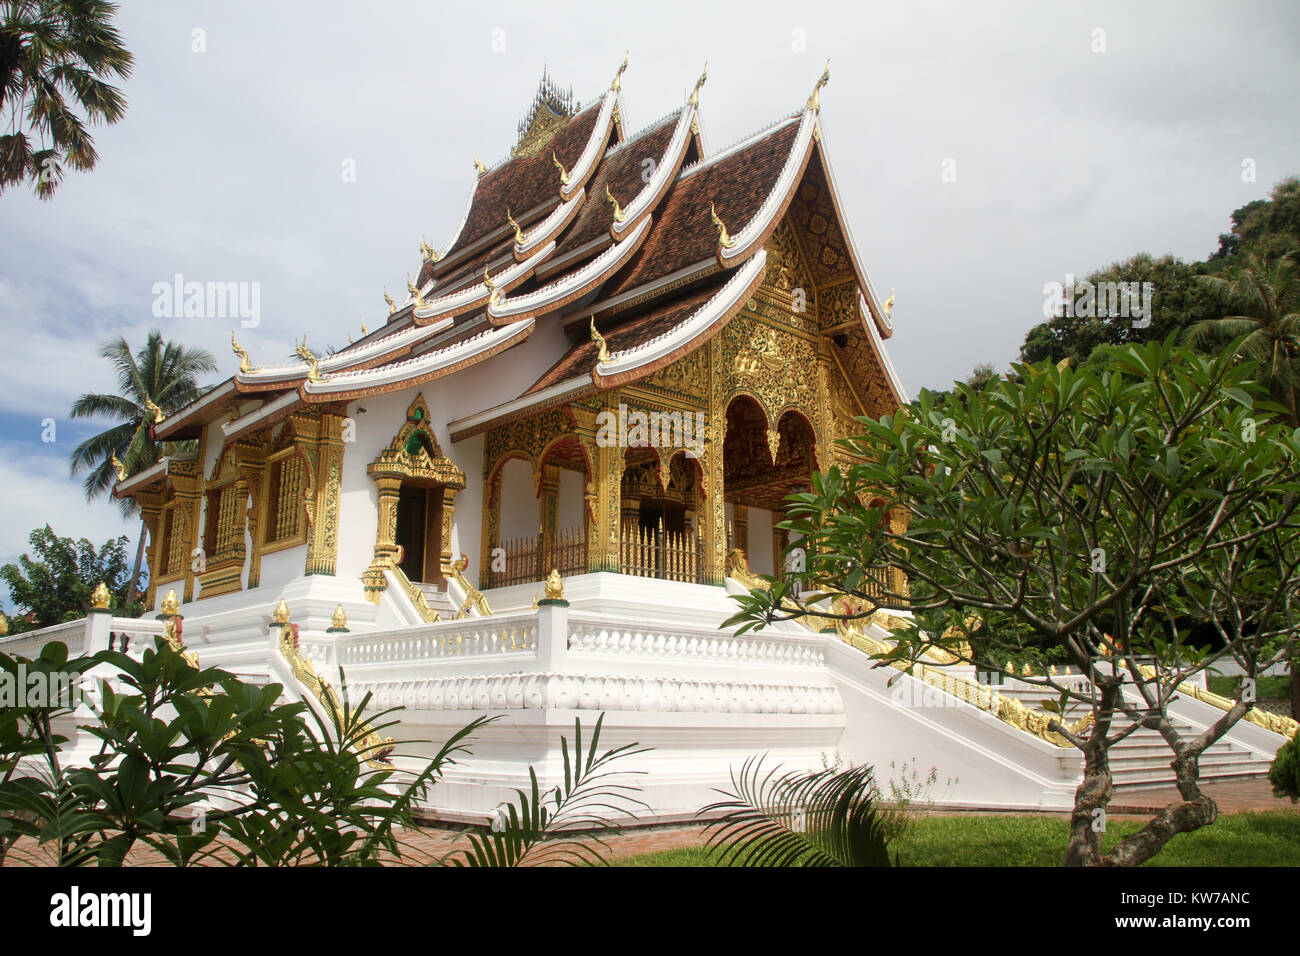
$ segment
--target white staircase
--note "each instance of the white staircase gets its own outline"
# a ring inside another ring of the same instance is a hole
[[[458,606],[449,595],[447,590],[431,583],[420,583],[416,585],[423,595],[428,606],[438,614],[440,618],[445,619],[454,617],[458,610]]]

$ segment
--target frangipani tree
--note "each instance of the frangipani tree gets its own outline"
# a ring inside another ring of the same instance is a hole
[[[1009,659],[1036,663],[1037,679],[1060,694],[1058,708],[1092,713],[1091,727],[1075,732],[1056,720],[1053,727],[1083,752],[1085,768],[1075,803],[1067,864],[1137,864],[1155,854],[1173,835],[1213,823],[1218,808],[1198,787],[1198,757],[1251,709],[1245,693],[1205,733],[1188,737],[1169,718],[1169,703],[1181,683],[1227,656],[1235,657],[1250,677],[1288,653],[1295,634],[1300,447],[1296,432],[1275,421],[1278,408],[1231,348],[1214,358],[1173,347],[1172,339],[1121,350],[1111,371],[1098,376],[1062,367],[1022,365],[978,391],[961,384],[946,403],[927,392],[897,415],[862,421],[863,436],[847,443],[862,463],[814,476],[811,491],[791,497],[784,525],[805,551],[804,565],[743,596],[733,622],[745,629],[794,615],[862,618],[879,609],[912,611],[921,629],[903,635],[889,657],[915,660],[936,645],[983,670],[1006,673]],[[1143,830],[1102,855],[1096,823],[1112,797],[1109,749],[1142,726],[1157,730],[1169,745],[1182,800],[1161,811]],[[1187,643],[1188,623],[1211,622],[1223,645],[1212,653]],[[1048,673],[1050,661],[1066,662],[1087,678],[1087,685]],[[903,570],[907,584],[886,570]]]

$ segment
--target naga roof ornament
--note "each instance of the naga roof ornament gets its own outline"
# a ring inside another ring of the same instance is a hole
[[[147,410],[153,417],[154,424],[160,423],[164,420],[165,415],[160,407],[147,396],[144,398],[144,404]]]
[[[422,235],[420,242],[420,250],[423,261],[432,262],[437,262],[440,258],[438,254],[427,242]]]
[[[369,334],[369,330],[366,323],[364,319],[361,322],[361,332],[363,337],[368,336]]]
[[[718,239],[718,243],[721,248],[728,249],[736,246],[736,240],[730,237],[724,223],[717,214],[714,203],[710,201],[710,207],[712,223],[718,230],[719,234]]]
[[[605,191],[607,200],[613,205],[613,222],[623,222],[625,219],[625,214],[620,205],[610,191],[608,184],[606,184]]]
[[[425,301],[419,289],[411,281],[408,273],[406,278],[408,293],[414,298],[415,307],[421,309],[425,307]]]
[[[569,177],[565,168],[554,151],[553,152],[553,162],[554,164],[560,172],[560,181],[563,186],[569,186]]]
[[[116,474],[117,480],[120,482],[125,480],[127,476],[125,466],[116,456],[115,451],[111,451],[110,456],[110,463]]]
[[[385,289],[383,296],[388,308],[388,314],[391,316],[398,310],[395,302]]]
[[[598,331],[595,325],[594,318],[594,313],[590,318],[590,334],[591,340],[598,344],[598,362],[605,364],[612,364],[613,360],[605,339]]]
[[[231,338],[231,344],[233,353],[240,358],[239,373],[248,374],[257,370],[251,362],[246,350],[237,342],[234,331],[232,329]]]
[[[812,112],[819,112],[820,108],[820,91],[828,84],[830,77],[829,60],[828,58],[823,73],[819,78],[806,104],[806,110]]]
[[[707,62],[706,62],[702,73],[696,82],[688,101],[688,105],[698,108],[699,102],[699,92],[701,88],[707,81]]]
[[[510,226],[513,227],[516,244],[523,245],[525,241],[525,236],[518,222],[513,217],[508,207],[507,210],[507,221]]]
[[[895,301],[895,290],[891,287],[891,294],[884,304],[884,310],[887,319],[891,317],[892,308]]]
[[[474,163],[477,175],[481,177],[487,172],[487,168],[476,156],[474,159]]]
[[[307,375],[307,381],[314,383],[325,381],[325,377],[320,374],[319,367],[319,359],[306,345],[305,335],[303,342],[295,346],[295,351],[303,361],[310,365]]]
[[[617,92],[621,91],[621,77],[627,68],[630,51],[628,51],[618,69],[610,88],[612,91]]]
[[[489,306],[497,306],[500,301],[501,293],[494,281],[490,277],[487,266],[484,266],[484,284],[489,293]]]

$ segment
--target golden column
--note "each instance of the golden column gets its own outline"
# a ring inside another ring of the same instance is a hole
[[[387,587],[383,571],[398,566],[399,547],[396,542],[397,524],[397,511],[403,475],[397,472],[385,471],[370,471],[377,488],[378,506],[377,536],[372,562],[362,576],[367,598],[373,603],[379,604],[380,594]]]

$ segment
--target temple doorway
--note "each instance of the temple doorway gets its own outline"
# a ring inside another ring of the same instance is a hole
[[[402,549],[400,567],[410,581],[445,587],[445,581],[441,564],[443,487],[403,481],[399,492],[396,526],[396,542]]]

